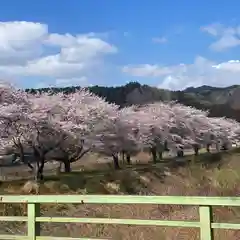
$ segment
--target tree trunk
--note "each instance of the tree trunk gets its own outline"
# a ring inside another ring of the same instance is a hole
[[[19,151],[20,152],[16,155],[19,156],[20,160],[20,162],[24,163],[23,164],[27,163],[27,165],[31,170],[32,172],[34,169],[34,168],[30,162],[28,161],[26,162],[24,151],[23,145],[22,144],[20,140],[18,138],[18,140],[16,143],[15,141],[15,145]]]
[[[44,165],[45,165],[44,161],[42,161],[39,168],[38,167],[37,174],[37,181],[42,180],[43,180],[44,176],[43,175]]]
[[[116,169],[120,169],[118,155],[117,154],[113,154],[112,156],[113,158],[114,168]]]
[[[23,147],[21,143],[19,145],[19,154],[20,160],[23,164],[25,161],[25,157]]]
[[[165,151],[169,152],[170,150],[168,147],[168,142],[166,141],[164,141],[164,151]]]
[[[207,144],[206,148],[207,152],[211,153],[210,152],[210,146],[212,145],[208,144]]]
[[[130,154],[127,154],[126,156],[127,164],[129,164],[130,166],[131,162],[131,158]]]
[[[66,160],[63,162],[64,164],[65,173],[70,173],[71,171],[71,165],[70,161]]]
[[[199,147],[196,145],[194,145],[194,150],[195,156],[198,156],[199,154]]]
[[[164,152],[160,151],[159,150],[158,155],[159,160],[162,160],[163,158],[163,153]]]
[[[184,154],[183,150],[178,150],[177,153],[177,157],[183,157],[184,155]]]
[[[120,152],[122,153],[122,160],[124,164],[125,161],[125,151]]]
[[[39,152],[38,151],[35,147],[34,149],[34,156],[36,163],[37,166],[35,179],[36,181],[43,180],[44,176],[43,178],[43,172],[45,164],[45,160],[44,155]]]
[[[151,150],[151,152],[154,164],[155,163],[157,163],[157,152],[156,147],[152,147]]]
[[[220,152],[220,147],[219,143],[216,143],[216,148],[217,152]]]
[[[224,143],[221,148],[221,150],[225,151],[229,150],[229,148],[227,143]]]

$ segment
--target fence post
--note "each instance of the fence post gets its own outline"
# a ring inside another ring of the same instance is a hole
[[[210,206],[199,206],[200,224],[200,239],[203,240],[214,240],[213,231],[212,227],[211,229],[212,217],[212,207]]]
[[[36,236],[40,236],[40,223],[38,222],[36,222],[36,217],[39,217],[40,215],[40,204],[38,203],[28,203],[28,229],[27,227],[28,235],[28,240],[36,240]]]

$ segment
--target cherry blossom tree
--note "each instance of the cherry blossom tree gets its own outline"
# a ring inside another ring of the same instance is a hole
[[[208,117],[208,112],[200,110],[187,106],[173,102],[167,103],[158,102],[158,103],[151,104],[141,107],[140,106],[140,111],[147,113],[146,117],[149,124],[151,121],[151,127],[148,126],[145,132],[145,134],[148,144],[153,145],[151,146],[153,157],[160,149],[160,155],[162,150],[164,150],[164,143],[168,143],[168,148],[179,153],[183,152],[184,149],[194,148],[195,154],[197,154],[199,149],[205,145],[209,146],[217,141],[228,142],[232,139],[236,139],[239,134],[239,124],[235,121],[223,118],[212,118]],[[150,128],[152,129],[149,133]],[[156,158],[156,156],[152,158]]]
[[[170,149],[175,149],[177,146],[177,135],[171,132],[176,125],[176,120],[172,111],[172,103],[167,103],[159,102],[157,103],[149,104],[145,106],[139,108],[139,109],[145,117],[142,117],[141,120],[142,122],[140,131],[143,139],[144,145],[149,147],[154,161],[155,163],[157,160],[157,152],[161,160],[162,154],[165,149],[167,144]]]
[[[23,91],[15,88],[10,84],[1,80],[0,85],[0,147],[2,151],[8,147],[14,146],[17,150],[21,161],[24,162],[24,152],[22,143],[23,141],[23,136],[29,126],[28,118],[29,108],[30,106],[28,101],[27,94]],[[29,167],[32,167],[31,164],[28,163]]]
[[[49,135],[52,135],[57,132],[57,126],[52,113],[50,110],[54,110],[54,106],[56,105],[56,101],[49,101],[51,99],[46,99],[46,96],[33,96],[24,92],[23,90],[18,90],[7,84],[1,86],[1,100],[0,107],[1,113],[0,117],[1,129],[1,148],[4,149],[11,147],[15,148],[20,156],[20,161],[25,162],[24,148],[29,148],[30,146],[33,150],[33,155],[37,164],[37,178],[42,178],[42,174],[45,162],[44,157],[46,153],[52,150],[55,145],[50,140]],[[28,166],[32,169],[34,169],[30,162],[27,162]],[[56,100],[56,96],[53,98]]]
[[[214,130],[213,136],[214,134],[214,142],[216,145],[217,150],[220,150],[220,145],[223,150],[226,150],[232,147],[232,144],[239,141],[240,125],[238,122],[232,119],[224,118],[225,117],[217,118],[211,117],[210,119],[209,117],[209,121],[212,125]]]
[[[205,143],[206,136],[210,127],[210,125],[207,119],[208,112],[196,109],[192,107],[181,105],[183,104],[174,104],[171,108],[173,112],[173,118],[175,122],[175,126],[171,127],[170,133],[174,133],[174,136],[182,150],[178,151],[179,155],[183,155],[183,149],[194,149],[196,155],[197,155],[200,147]]]
[[[69,154],[68,158],[70,163],[76,161],[81,158],[94,147],[96,149],[96,138],[101,134],[102,128],[111,122],[117,115],[118,109],[119,108],[117,105],[108,103],[103,99],[95,95],[84,89],[83,89],[65,96],[62,104],[64,107],[64,114],[60,115],[65,117],[60,119],[60,123],[65,132],[68,132],[69,136],[68,139],[72,139],[71,144],[62,144],[59,148],[65,155]],[[69,152],[70,149],[75,150]]]
[[[130,107],[126,107],[117,111],[113,112],[105,119],[104,124],[100,124],[98,127],[98,134],[95,135],[94,138],[95,151],[114,157],[113,158],[114,165],[116,169],[120,168],[118,158],[118,154],[122,152],[126,153],[128,165],[130,162],[130,156],[134,155],[143,149],[147,142],[149,138],[149,128],[151,124],[149,120],[149,115],[143,111],[139,111],[135,105]]]
[[[44,164],[47,160],[47,155],[54,150],[59,150],[62,154],[62,159],[66,169],[70,169],[69,164],[79,159],[90,150],[93,144],[92,140],[94,135],[97,134],[100,125],[104,125],[103,121],[107,117],[108,121],[110,116],[115,116],[119,107],[113,104],[109,104],[104,100],[83,89],[77,92],[67,95],[62,93],[54,94],[50,92],[33,95],[29,94],[24,96],[26,102],[22,101],[23,96],[13,88],[7,88],[2,91],[4,93],[2,99],[6,99],[4,104],[2,100],[1,108],[3,113],[1,116],[1,125],[4,130],[0,132],[7,134],[8,138],[1,136],[1,145],[5,147],[7,143],[12,141],[16,144],[19,144],[21,138],[21,144],[32,148],[34,157],[37,163],[37,173],[38,177],[42,178]],[[12,102],[19,101],[11,104],[11,99],[15,99]]]
[[[21,159],[24,163],[24,152],[27,148],[31,148],[36,165],[36,178],[43,179],[43,171],[46,162],[53,158],[65,164],[65,171],[70,171],[72,163],[82,158],[86,153],[93,151],[112,156],[115,168],[119,168],[118,156],[119,152],[126,152],[128,163],[130,163],[130,157],[143,150],[149,148],[153,157],[153,161],[157,163],[157,156],[162,159],[162,153],[167,149],[176,152],[178,156],[182,156],[185,149],[194,149],[196,155],[200,148],[206,145],[216,144],[217,148],[221,145],[227,148],[235,141],[240,141],[240,124],[232,119],[222,118],[210,118],[207,111],[200,110],[174,102],[158,102],[141,106],[133,106],[120,109],[117,105],[109,103],[85,89],[80,90],[70,94],[59,93],[55,94],[51,92],[32,95],[5,83],[0,83],[0,148],[5,149],[10,146],[14,146],[19,153]],[[29,167],[33,168],[29,162]]]
[[[50,93],[41,94],[32,97],[31,102],[33,102],[31,119],[39,123],[35,125],[33,125],[32,134],[39,137],[30,136],[30,139],[34,139],[35,145],[38,146],[37,150],[41,152],[42,156],[49,155],[53,157],[54,159],[64,163],[66,171],[70,171],[70,164],[82,158],[85,154],[91,150],[94,144],[94,138],[99,132],[101,128],[98,126],[103,126],[108,122],[104,119],[110,120],[110,116],[116,116],[119,107],[116,105],[107,103],[104,99],[100,98],[84,89],[67,95],[60,93],[54,95]],[[39,147],[48,146],[48,150],[40,151]],[[48,126],[49,130],[43,131],[43,129],[38,130],[43,126]],[[36,144],[36,139],[38,143],[40,134],[44,135],[41,139],[41,143]],[[52,144],[48,144],[51,138]]]

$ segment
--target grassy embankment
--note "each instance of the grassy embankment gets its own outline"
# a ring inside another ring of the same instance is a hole
[[[148,163],[149,156],[145,154],[141,154],[135,158],[131,166],[122,166],[122,170],[114,171],[110,163],[104,162],[96,164],[96,159],[85,161],[81,166],[77,165],[71,174],[63,174],[56,176],[49,176],[40,187],[40,194],[132,194],[151,195],[218,196],[239,196],[240,192],[240,152],[236,149],[231,152],[210,154],[203,154],[195,158],[195,162],[187,162],[195,156],[185,156],[185,162],[178,163],[173,160],[167,160],[163,163],[154,164]],[[41,210],[43,215],[48,216],[59,216],[131,218],[153,219],[190,220],[197,220],[199,216],[196,207],[171,206],[167,205],[152,206],[128,205],[69,205],[59,204],[57,205],[43,205]],[[122,226],[118,225],[70,224],[47,224],[42,224],[42,235],[77,237],[103,237],[112,239],[137,240],[141,239],[148,240],[161,239],[165,240],[190,239],[195,240],[199,239],[199,229],[181,228],[141,227]],[[240,208],[214,208],[214,220],[221,222],[240,222]],[[26,206],[13,205],[7,204],[0,204],[0,215],[22,215],[26,214]],[[23,181],[1,183],[1,194],[22,194]],[[26,230],[25,225],[20,223],[1,223],[0,228],[0,233],[7,233],[24,234]],[[229,239],[240,239],[240,231],[215,230],[216,239],[222,240]]]

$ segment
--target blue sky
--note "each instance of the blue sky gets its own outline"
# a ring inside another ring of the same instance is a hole
[[[230,2],[212,0],[192,1],[188,0],[176,1],[144,0],[140,1],[82,0],[61,1],[51,0],[32,1],[28,0],[2,0],[0,11],[0,77],[15,82],[22,87],[66,86],[71,85],[121,85],[131,81],[138,81],[142,83],[164,88],[177,89],[206,84],[216,86],[226,86],[232,84],[240,84],[240,62],[238,61],[240,53],[240,25],[239,12],[240,2],[236,0]]]

